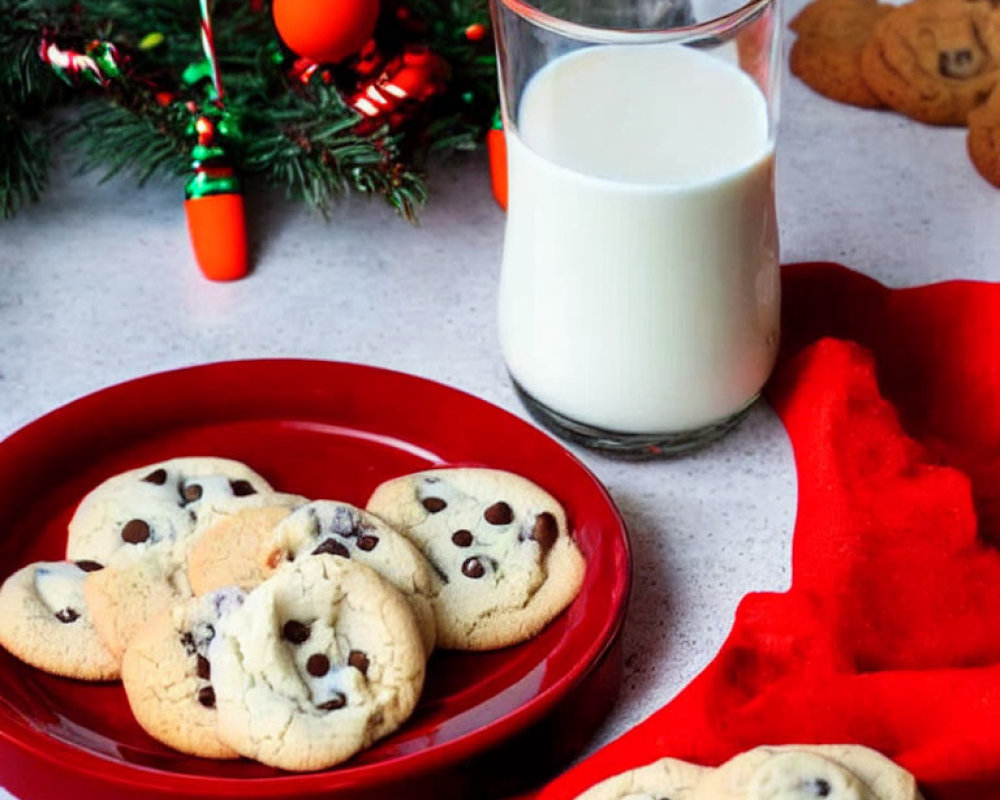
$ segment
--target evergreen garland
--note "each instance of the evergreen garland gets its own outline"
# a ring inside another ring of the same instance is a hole
[[[326,215],[339,195],[351,191],[382,196],[410,220],[427,195],[419,171],[427,152],[476,147],[490,125],[498,101],[491,37],[469,38],[469,26],[489,24],[487,0],[384,0],[374,40],[379,53],[388,62],[410,45],[424,45],[448,64],[443,89],[424,102],[410,104],[401,116],[369,122],[346,102],[362,80],[350,62],[323,66],[304,84],[293,71],[296,56],[283,47],[273,25],[268,2],[257,0],[217,0],[212,7],[214,42],[225,89],[225,115],[233,134],[226,139],[226,156],[244,177],[257,177]],[[207,100],[197,0],[0,0],[0,216],[10,217],[28,202],[38,200],[44,190],[51,147],[69,148],[82,170],[102,169],[105,178],[127,171],[141,183],[156,175],[191,176],[194,116]],[[43,37],[70,51],[83,52],[90,42],[106,42],[115,46],[121,73],[101,87],[96,81],[66,80],[38,55]]]

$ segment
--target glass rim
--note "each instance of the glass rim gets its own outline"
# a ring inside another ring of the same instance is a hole
[[[490,0],[491,3],[503,6],[513,13],[545,30],[571,38],[598,44],[642,44],[665,43],[717,35],[721,32],[740,26],[755,15],[761,9],[776,2],[776,0],[749,0],[731,11],[709,20],[688,25],[663,28],[630,28],[598,27],[562,19],[540,9],[525,0]]]

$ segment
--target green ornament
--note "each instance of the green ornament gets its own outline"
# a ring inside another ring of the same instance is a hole
[[[185,185],[185,200],[197,199],[213,195],[224,194],[238,194],[240,190],[240,182],[235,173],[230,169],[219,169],[218,171],[209,169],[198,169],[195,174]]]
[[[211,85],[212,71],[211,66],[206,59],[190,63],[184,70],[181,76],[181,83],[189,87],[195,87],[207,80]]]
[[[138,43],[138,48],[142,50],[150,50],[156,48],[165,41],[165,35],[161,32],[155,31],[146,34]]]
[[[122,73],[117,61],[117,52],[114,46],[105,42],[100,42],[93,46],[88,53],[97,65],[105,79],[110,78],[120,78]]]

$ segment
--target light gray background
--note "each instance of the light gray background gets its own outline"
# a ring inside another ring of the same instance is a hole
[[[352,200],[341,204],[329,224],[276,197],[248,197],[258,250],[253,277],[231,285],[212,284],[201,278],[190,256],[179,185],[151,185],[140,191],[124,180],[104,185],[59,171],[43,202],[0,227],[0,437],[82,394],[147,373],[204,362],[252,357],[289,356],[355,361],[414,373],[461,388],[523,416],[504,371],[495,330],[495,303],[504,217],[491,199],[483,154],[438,166],[431,175],[432,200],[414,229],[376,201]],[[710,660],[729,630],[737,601],[748,591],[785,589],[789,579],[789,546],[796,506],[795,474],[788,441],[772,410],[760,405],[734,435],[692,458],[634,465],[578,453],[609,488],[630,526],[635,558],[635,586],[624,639],[626,669],[619,702],[592,744],[607,742],[670,700]],[[992,280],[1000,278],[1000,194],[975,173],[965,153],[965,131],[926,127],[893,114],[858,110],[823,99],[794,79],[785,81],[778,153],[778,199],[783,261],[839,260],[895,287],[961,277]]]

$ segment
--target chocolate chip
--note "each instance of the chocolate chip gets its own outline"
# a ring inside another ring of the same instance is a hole
[[[348,659],[348,665],[358,669],[363,675],[367,676],[367,672],[369,667],[369,660],[367,656],[363,651],[355,650],[351,650]]]
[[[151,533],[149,525],[144,520],[138,519],[132,519],[124,525],[121,531],[121,537],[126,543],[137,544],[147,541],[150,537]]]
[[[971,50],[962,48],[939,53],[939,71],[943,76],[958,79],[969,78],[978,70],[974,62],[974,55]]]
[[[230,487],[234,495],[240,497],[256,494],[256,490],[249,481],[240,479],[242,480],[230,480]]]
[[[328,711],[337,710],[344,707],[346,704],[346,697],[341,693],[337,692],[333,698],[317,706],[321,710]]]
[[[422,500],[422,504],[425,509],[431,513],[437,513],[447,507],[447,503],[443,499],[436,497],[427,497]]]
[[[65,608],[55,613],[56,618],[63,623],[71,623],[78,619],[80,615],[77,611],[71,608]]]
[[[315,677],[321,677],[328,673],[331,665],[329,659],[325,654],[319,653],[315,653],[308,658],[306,665],[306,669],[309,674]]]
[[[215,708],[216,700],[214,689],[210,686],[206,686],[199,690],[197,694],[198,703],[207,708]]]
[[[195,654],[197,647],[191,632],[184,632],[180,638],[180,642],[189,656]]]
[[[463,574],[468,577],[476,579],[482,577],[486,571],[484,566],[478,557],[471,557],[463,562],[461,569]]]
[[[830,784],[826,779],[819,778],[808,780],[803,782],[803,787],[811,796],[818,797],[827,797],[832,793],[832,788]]]
[[[537,515],[535,521],[531,534],[531,538],[538,543],[543,553],[546,553],[554,544],[558,535],[558,525],[555,516],[549,512],[544,512]]]
[[[92,572],[104,569],[103,565],[98,562],[90,560],[80,560],[75,563],[78,568],[85,572]]]
[[[282,627],[282,636],[285,640],[295,644],[301,644],[310,638],[311,631],[309,626],[296,620],[290,620]]]
[[[346,558],[350,558],[350,553],[346,547],[332,538],[328,538],[312,551],[312,555],[325,554],[330,554]]]
[[[366,534],[358,537],[357,542],[358,548],[366,552],[374,549],[377,545],[379,541],[378,537]]]
[[[150,473],[142,479],[145,482],[157,485],[163,485],[166,481],[167,477],[167,473],[165,469],[159,468]]]
[[[181,493],[185,501],[190,502],[198,500],[202,497],[203,490],[201,485],[195,483],[193,484],[188,484],[183,486]]]
[[[513,511],[507,503],[501,501],[492,505],[485,510],[483,515],[487,522],[493,525],[507,525],[514,519]]]
[[[463,547],[469,547],[473,542],[473,535],[469,530],[461,529],[452,534],[451,540],[456,546]]]
[[[210,678],[211,672],[211,665],[207,658],[199,654],[196,661],[196,673],[198,677],[207,680]]]

